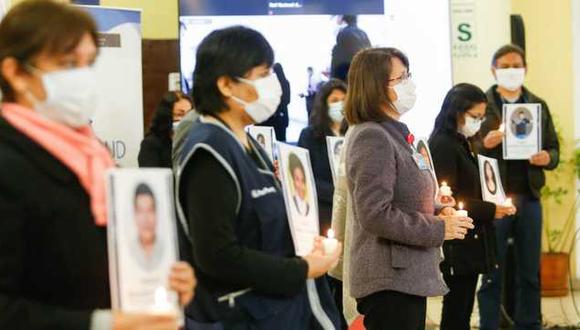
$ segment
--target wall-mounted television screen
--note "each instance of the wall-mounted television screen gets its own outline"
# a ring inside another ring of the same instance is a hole
[[[180,0],[180,44],[182,87],[188,93],[191,87],[197,47],[205,36],[213,30],[235,25],[243,25],[260,31],[271,44],[275,52],[275,61],[281,64],[291,87],[289,114],[290,123],[287,132],[288,141],[293,142],[297,141],[301,130],[308,124],[307,104],[313,100],[304,97],[312,86],[319,86],[329,79],[333,49],[337,43],[337,36],[345,27],[339,16],[357,14],[358,28],[365,32],[373,47],[397,47],[409,57],[411,73],[416,84],[418,98],[414,109],[402,118],[417,137],[430,135],[434,121],[446,93],[452,85],[452,72],[449,0],[329,0],[275,1],[253,0],[241,1],[219,0]],[[271,8],[274,3],[295,6],[290,14]],[[308,74],[311,67],[313,74]]]

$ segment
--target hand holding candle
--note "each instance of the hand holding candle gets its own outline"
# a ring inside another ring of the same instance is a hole
[[[329,229],[328,237],[319,236],[315,238],[313,249],[310,254],[302,257],[308,263],[308,271],[307,278],[310,279],[317,278],[324,275],[338,264],[340,260],[340,256],[342,253],[342,245],[334,236],[334,232]]]
[[[437,202],[441,204],[441,206],[446,206],[453,207],[455,206],[455,202],[452,196],[453,193],[451,189],[448,185],[444,180],[439,188],[439,192],[438,195]]]
[[[499,127],[498,131],[505,134],[505,125],[503,122]]]
[[[464,239],[469,229],[474,229],[473,220],[468,217],[468,212],[463,209],[463,204],[461,201],[459,204],[459,210],[456,211],[454,215],[450,215],[446,216],[442,215],[438,216],[445,222],[445,240]]]
[[[506,198],[506,199],[500,206],[499,203],[496,207],[496,211],[495,218],[498,219],[502,219],[507,216],[510,216],[516,214],[517,210],[515,206],[514,206],[511,198]]]
[[[507,207],[513,207],[512,199],[511,198],[507,198],[504,203],[504,206]]]
[[[449,187],[445,181],[443,181],[440,187],[440,195],[443,196],[448,196],[448,197],[452,196],[452,191],[450,187]]]

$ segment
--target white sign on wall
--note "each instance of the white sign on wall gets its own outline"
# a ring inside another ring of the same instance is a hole
[[[477,31],[476,0],[454,0],[451,2],[452,20],[452,40],[453,58],[473,58],[478,56],[478,48],[476,35]]]
[[[96,68],[98,77],[99,99],[98,111],[93,119],[93,127],[97,135],[109,148],[117,164],[123,167],[136,167],[140,144],[143,137],[143,103],[142,80],[142,60],[141,11],[134,10],[88,6],[81,6],[93,16],[97,23],[99,30],[100,53],[96,64]]]

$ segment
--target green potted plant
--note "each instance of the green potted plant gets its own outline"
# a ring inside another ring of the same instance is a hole
[[[575,192],[574,201],[571,205],[564,205],[563,200],[571,192],[561,186],[552,187],[548,185],[542,189],[544,230],[547,238],[547,251],[543,252],[541,258],[541,274],[542,296],[550,296],[555,297],[568,295],[569,289],[569,257],[575,242],[575,220],[578,209],[580,205],[580,191],[572,190]],[[561,176],[563,171],[573,171],[576,180],[580,179],[580,149],[577,144],[572,160],[566,161],[562,161],[560,166],[555,172],[556,179]],[[566,208],[567,212],[566,220],[560,225],[555,224],[556,209]]]

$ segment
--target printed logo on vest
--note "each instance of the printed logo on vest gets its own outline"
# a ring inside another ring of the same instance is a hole
[[[265,188],[253,190],[251,192],[253,198],[256,199],[262,197],[266,195],[275,193],[277,192],[275,188],[276,187],[265,187]]]

